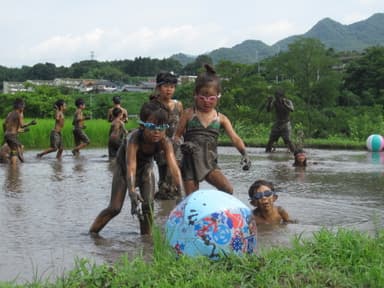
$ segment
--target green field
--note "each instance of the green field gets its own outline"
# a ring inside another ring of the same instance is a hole
[[[54,126],[54,120],[48,119],[37,119],[38,124],[30,127],[30,131],[25,133],[20,133],[20,140],[24,145],[26,150],[31,149],[44,149],[49,147],[49,138],[50,132]],[[306,139],[298,141],[294,130],[292,137],[293,143],[299,143],[305,147],[336,149],[365,149],[365,142],[351,139],[333,136],[326,139]],[[90,148],[98,148],[107,147],[108,143],[108,135],[110,127],[110,123],[103,119],[94,119],[85,122],[86,127],[85,132],[91,140]],[[248,147],[265,147],[269,136],[269,127],[259,125],[252,127],[246,127],[233,125]],[[74,145],[72,130],[71,120],[65,120],[67,121],[63,129],[62,135],[63,135],[65,149],[71,149]],[[129,130],[138,127],[137,119],[130,118],[125,127]],[[221,145],[232,145],[229,138],[225,135],[221,135],[219,141]],[[277,146],[284,147],[284,142],[280,139]],[[0,137],[3,138],[3,131],[0,131]],[[27,122],[31,119],[26,119],[25,122]]]

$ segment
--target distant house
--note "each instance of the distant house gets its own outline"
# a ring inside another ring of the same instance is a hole
[[[32,88],[30,87],[28,88],[26,87],[24,82],[17,82],[3,81],[3,93],[6,94],[13,94],[17,92],[21,92],[32,91]]]
[[[142,81],[136,85],[124,85],[120,87],[112,81],[96,79],[83,79],[61,78],[57,78],[53,80],[28,80],[24,82],[15,82],[3,81],[3,93],[8,94],[12,94],[18,92],[23,92],[33,91],[33,85],[40,86],[42,85],[60,87],[65,87],[77,90],[84,93],[110,93],[123,91],[134,92],[145,92],[152,91],[156,86],[155,78],[149,78],[145,81]],[[183,84],[193,82],[196,80],[196,76],[183,75],[178,77],[178,83]],[[32,86],[27,84],[28,83],[32,84]]]
[[[197,78],[197,76],[191,75],[180,75],[178,78],[178,82],[179,84],[194,83],[196,78]]]

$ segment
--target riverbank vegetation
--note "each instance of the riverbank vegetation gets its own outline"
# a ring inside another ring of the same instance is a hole
[[[311,147],[315,148],[365,150],[365,139],[361,140],[357,138],[343,138],[339,136],[328,137],[327,139],[321,139],[317,138],[305,139],[300,138],[300,126],[293,129],[292,139],[295,143],[307,148]],[[54,119],[36,119],[38,124],[30,127],[30,131],[20,134],[20,140],[24,145],[26,150],[35,149],[46,149],[50,144],[49,135],[54,126]],[[261,124],[250,127],[245,126],[240,122],[236,122],[234,125],[238,133],[244,140],[248,147],[265,147],[268,140],[270,127],[266,125]],[[91,143],[87,148],[102,148],[108,146],[108,139],[110,123],[103,119],[93,119],[85,121],[86,129],[84,130],[90,139]],[[62,131],[64,145],[64,149],[72,149],[74,143],[71,123],[72,119],[69,116]],[[138,121],[136,117],[132,117],[125,125],[128,131],[138,127]],[[226,135],[222,135],[219,140],[221,146],[231,146],[232,144],[230,140]],[[281,138],[276,147],[281,148],[286,147]],[[3,139],[3,131],[0,131],[0,139]],[[25,119],[27,122],[32,119]]]
[[[265,111],[267,98],[273,94],[277,88],[281,88],[294,103],[295,111],[291,114],[295,141],[297,145],[333,148],[363,148],[366,138],[372,134],[384,134],[383,110],[384,106],[384,77],[382,71],[384,64],[384,47],[370,47],[362,53],[336,52],[331,49],[326,49],[320,41],[313,39],[300,39],[290,45],[288,50],[254,64],[242,64],[227,62],[221,62],[214,66],[222,79],[223,92],[219,105],[219,110],[230,118],[236,129],[250,146],[265,146],[274,115]],[[111,105],[112,94],[83,94],[65,87],[36,86],[32,92],[23,92],[1,95],[0,115],[3,119],[12,108],[12,102],[17,97],[25,98],[26,104],[25,117],[51,119],[53,112],[52,104],[61,97],[68,103],[67,119],[73,116],[75,98],[83,97],[88,108],[84,111],[96,119],[106,119],[107,110]],[[142,104],[148,100],[149,92],[120,92],[122,103],[131,115],[137,115]],[[99,76],[111,80],[117,80],[108,77],[107,68],[103,75],[102,63],[89,61],[73,64],[73,73],[79,78],[93,75],[93,71],[97,71]],[[153,76],[160,70],[184,71],[179,67],[170,65],[167,61],[142,61],[147,67],[141,76]],[[175,97],[183,102],[184,107],[191,106],[193,99],[193,83],[184,83],[177,86]],[[204,62],[213,62],[207,55],[200,55],[193,63],[187,64],[189,73],[198,74]],[[36,74],[47,78],[52,65],[41,64],[38,71],[48,72]],[[96,146],[104,146],[106,132],[100,132],[103,138],[90,137]],[[153,64],[153,74],[148,75],[148,68]],[[93,134],[91,121],[87,132]],[[51,74],[50,78],[59,76],[55,74]],[[123,69],[117,64],[116,69]],[[223,144],[227,143],[224,137]]]
[[[273,247],[259,252],[255,255],[239,257],[233,256],[216,261],[212,261],[202,257],[197,258],[181,257],[175,258],[175,254],[166,244],[159,231],[155,232],[153,257],[149,260],[142,257],[131,259],[124,255],[117,263],[97,265],[86,259],[77,259],[74,269],[54,280],[38,279],[24,284],[6,283],[0,284],[1,287],[126,287],[295,287],[384,287],[384,230],[378,230],[374,236],[360,232],[341,228],[335,232],[325,229],[315,232],[311,239],[303,239],[298,236],[292,241],[291,247]]]

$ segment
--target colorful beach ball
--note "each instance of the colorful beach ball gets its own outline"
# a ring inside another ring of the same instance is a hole
[[[254,253],[256,250],[256,225],[250,222],[251,215],[252,211],[242,202],[233,196],[218,190],[199,190],[194,192],[178,204],[171,212],[166,223],[166,237],[168,242],[175,250],[178,255],[182,254],[190,256],[206,256],[212,259],[217,259],[223,256],[231,254],[241,255]]]
[[[366,143],[367,148],[369,151],[376,152],[382,151],[384,148],[384,139],[381,135],[377,134],[372,134],[367,138]]]

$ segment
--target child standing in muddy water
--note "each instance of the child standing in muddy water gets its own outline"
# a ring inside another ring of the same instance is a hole
[[[74,115],[72,125],[73,123],[74,129],[73,127],[73,132],[75,144],[76,145],[72,151],[73,156],[77,156],[81,153],[79,151],[84,148],[91,143],[88,137],[84,131],[85,127],[84,122],[85,120],[89,120],[90,118],[89,116],[85,116],[83,115],[83,111],[85,108],[85,103],[83,99],[79,98],[75,100],[75,104],[77,108]]]
[[[121,119],[124,123],[128,122],[128,113],[126,109],[121,106],[121,97],[117,95],[116,95],[112,97],[113,107],[109,108],[107,114],[107,116],[108,122],[112,122],[114,118],[113,114],[113,110],[116,108],[117,108],[121,109],[122,113],[122,119]]]
[[[212,66],[205,64],[206,71],[198,76],[195,82],[194,96],[195,102],[194,107],[185,110],[180,120],[174,139],[175,142],[181,142],[184,136],[184,143],[180,145],[183,156],[181,167],[185,190],[187,195],[199,189],[199,183],[204,180],[222,191],[232,194],[234,189],[231,184],[221,171],[217,164],[218,156],[217,147],[220,130],[222,127],[242,156],[243,171],[250,168],[251,162],[247,154],[245,145],[243,141],[234,130],[230,121],[224,114],[218,112],[216,108],[221,95],[221,87],[220,80]]]
[[[297,223],[297,220],[291,220],[287,212],[280,206],[274,206],[274,202],[276,201],[278,197],[276,194],[273,183],[265,180],[258,180],[253,183],[249,189],[248,193],[250,200],[251,205],[256,207],[253,211],[252,216],[252,220],[257,224],[276,224]]]
[[[13,106],[14,110],[9,113],[6,118],[3,124],[4,136],[4,141],[8,146],[10,150],[10,163],[16,166],[18,158],[20,162],[24,162],[23,153],[23,146],[18,138],[18,134],[22,132],[26,132],[29,130],[29,126],[38,124],[34,120],[24,125],[24,115],[25,103],[23,99],[18,98],[14,102]]]
[[[175,184],[177,185],[179,196],[183,195],[181,176],[173,150],[171,141],[165,136],[165,132],[168,127],[168,112],[164,109],[153,103],[150,102],[143,105],[140,114],[140,127],[132,131],[123,142],[118,151],[116,159],[115,170],[113,175],[110,202],[107,208],[101,211],[92,224],[90,229],[90,233],[98,233],[109,221],[120,213],[123,205],[127,190],[131,201],[131,215],[138,215],[141,235],[146,235],[151,234],[151,228],[153,221],[154,200],[155,186],[155,177],[153,169],[154,155],[163,150],[169,168]]]
[[[154,94],[150,98],[152,102],[167,110],[169,114],[168,121],[169,128],[166,131],[166,136],[172,139],[175,133],[178,122],[183,111],[183,106],[180,101],[173,99],[176,87],[178,81],[176,75],[170,72],[161,72],[156,77],[156,89]],[[174,199],[177,195],[177,187],[173,182],[163,151],[154,156],[158,167],[159,176],[158,187],[158,191],[155,195],[155,198],[164,200],[169,199]],[[173,147],[176,154],[176,158],[179,162],[181,159],[181,155],[179,156],[177,152],[179,151],[174,143]]]
[[[57,159],[61,159],[63,150],[63,140],[61,132],[63,127],[64,127],[64,112],[66,108],[66,104],[65,104],[64,100],[61,99],[56,101],[54,105],[55,109],[55,125],[50,134],[50,147],[42,152],[37,154],[37,158],[40,158],[45,155],[49,153],[57,151],[56,157]]]
[[[109,132],[109,136],[108,149],[109,157],[112,158],[116,157],[117,152],[124,138],[128,133],[128,132],[125,128],[123,120],[124,115],[122,109],[117,107],[115,107],[112,112],[113,119],[110,128]]]

